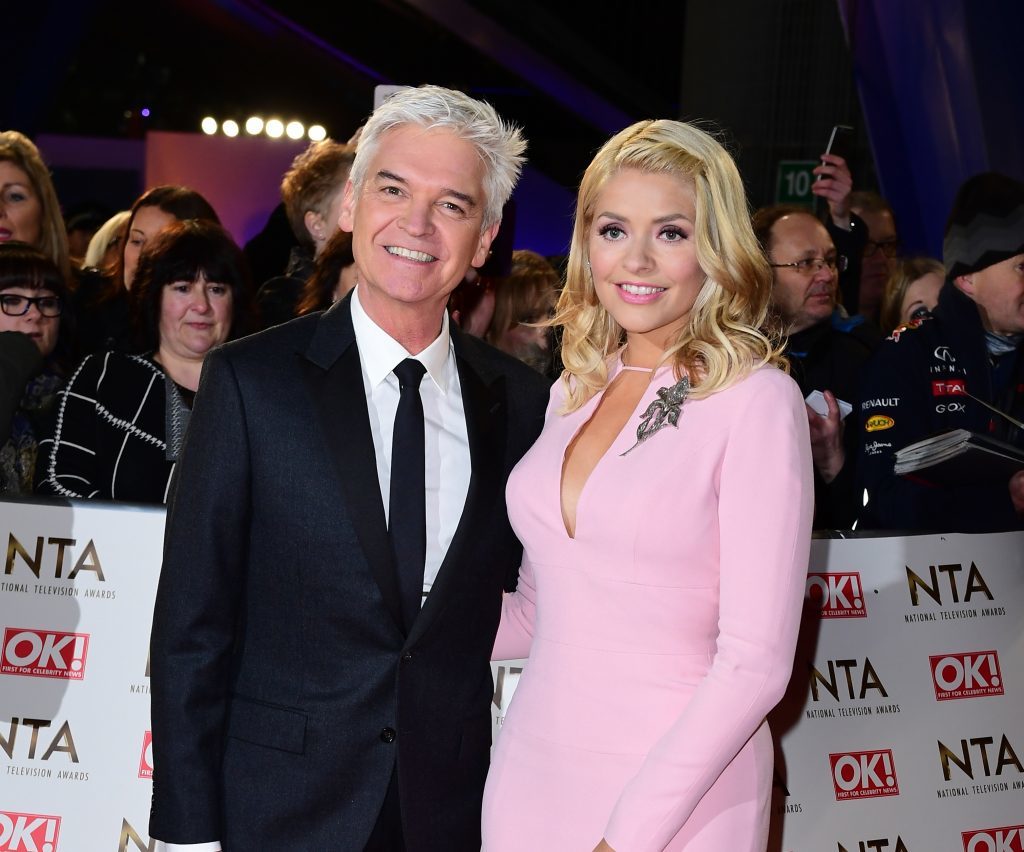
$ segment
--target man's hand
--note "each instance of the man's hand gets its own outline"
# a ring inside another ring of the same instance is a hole
[[[1024,515],[1024,471],[1018,471],[1010,480],[1009,485],[1010,494],[1016,513]]]
[[[812,185],[811,190],[813,194],[825,199],[828,203],[830,215],[835,226],[845,231],[850,231],[850,212],[849,196],[852,190],[852,177],[845,160],[840,156],[833,154],[825,154],[821,156],[822,163],[811,171],[818,177]]]
[[[830,483],[840,472],[845,462],[845,453],[842,440],[844,427],[835,395],[826,389],[823,393],[828,410],[827,416],[821,416],[807,405],[813,463],[826,483]]]

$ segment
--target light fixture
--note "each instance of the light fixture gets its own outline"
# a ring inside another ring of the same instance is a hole
[[[222,122],[221,129],[224,134],[229,137],[236,137],[239,133],[239,126],[236,121],[229,119]]]
[[[316,124],[310,126],[307,131],[309,139],[316,142],[324,140],[327,135],[325,128],[322,125]]]
[[[265,131],[268,136],[272,138],[280,138],[284,132],[284,124],[278,119],[274,118],[267,121],[265,127]]]
[[[218,122],[213,117],[207,116],[202,119],[201,124],[202,132],[208,135],[212,135],[216,133],[218,128]]]
[[[264,128],[264,123],[263,119],[257,116],[252,116],[247,119],[245,123],[245,130],[250,135],[256,135],[262,132]]]
[[[289,138],[295,140],[301,139],[305,134],[305,127],[300,121],[292,121],[287,124],[286,133]]]

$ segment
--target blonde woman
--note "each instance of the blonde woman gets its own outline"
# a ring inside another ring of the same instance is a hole
[[[554,322],[563,328],[564,375],[552,392],[544,432],[508,480],[508,513],[525,548],[518,589],[505,597],[494,658],[530,658],[498,739],[485,794],[483,828],[486,852],[564,850],[750,852],[766,848],[773,751],[765,716],[783,694],[790,675],[807,566],[813,496],[807,417],[800,391],[785,370],[778,343],[764,332],[771,273],[754,237],[742,184],[732,159],[709,134],[676,121],[643,121],[611,138],[588,167],[580,188],[567,277]]]

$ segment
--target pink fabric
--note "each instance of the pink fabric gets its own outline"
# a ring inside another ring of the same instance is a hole
[[[765,716],[782,696],[790,675],[807,567],[813,495],[807,416],[797,384],[779,370],[764,367],[722,393],[684,403],[678,428],[667,427],[628,454],[641,413],[673,377],[667,369],[653,380],[632,419],[591,474],[579,499],[575,539],[568,538],[560,513],[560,477],[565,448],[598,406],[599,397],[567,416],[557,415],[563,392],[556,384],[543,433],[512,474],[507,491],[510,516],[525,549],[517,593],[505,597],[494,659],[530,658],[497,741],[485,794],[483,822],[484,852],[590,852],[604,836],[617,852],[763,850],[766,846],[773,757]]]

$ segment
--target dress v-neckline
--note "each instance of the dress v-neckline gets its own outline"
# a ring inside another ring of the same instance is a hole
[[[562,451],[562,460],[558,482],[558,497],[562,528],[569,541],[575,541],[577,537],[579,512],[580,506],[588,486],[595,474],[619,443],[650,393],[654,378],[671,365],[665,364],[653,370],[647,370],[651,375],[648,385],[641,394],[631,412],[606,449],[596,461],[584,479],[577,494],[574,517],[572,519],[572,532],[570,532],[565,507],[565,474],[569,459],[570,451],[597,414],[608,390],[624,371],[641,371],[645,369],[624,365],[620,358],[616,360],[614,373],[601,391],[584,404],[588,406],[596,400],[595,406],[573,432]]]

